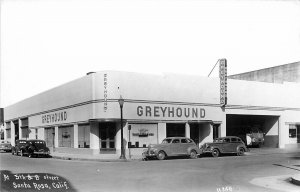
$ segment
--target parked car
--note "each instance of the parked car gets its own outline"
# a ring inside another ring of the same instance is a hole
[[[2,140],[0,143],[0,151],[10,152],[11,151],[11,147],[12,147],[10,142],[8,141]]]
[[[16,146],[14,148],[14,152],[12,153],[17,155],[20,154],[21,156],[28,155],[28,157],[43,156],[47,157],[50,155],[50,151],[48,147],[46,147],[46,144],[44,140],[20,140],[16,142]]]
[[[212,143],[206,143],[201,146],[200,149],[201,150],[203,154],[208,153],[212,155],[213,157],[217,157],[222,154],[230,153],[234,153],[238,155],[239,156],[244,155],[245,152],[250,150],[246,147],[246,146],[244,142],[238,137],[234,136],[230,136],[226,137],[223,137],[215,139]]]
[[[25,145],[27,144],[27,140],[16,140],[15,145],[16,146],[13,146],[11,151],[12,153],[12,155],[17,155],[21,154],[21,151],[24,151]],[[23,152],[22,155],[23,157]]]
[[[161,144],[150,144],[147,149],[143,152],[143,155],[144,159],[155,158],[162,160],[166,158],[166,157],[175,156],[190,156],[190,158],[197,158],[197,157],[200,153],[199,147],[195,144],[193,140],[185,137],[168,137],[163,140]]]

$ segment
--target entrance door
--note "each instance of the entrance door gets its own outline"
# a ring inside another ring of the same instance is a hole
[[[219,130],[220,124],[214,124],[213,127],[213,139],[215,139],[219,137]]]
[[[116,128],[116,124],[114,123],[100,123],[99,131],[100,137],[100,151],[115,151],[115,144]]]
[[[200,130],[199,125],[199,124],[192,123],[194,124],[190,124],[190,138],[198,145],[200,143],[199,134],[199,128]]]
[[[20,122],[17,121],[13,122],[15,127],[15,141],[18,140],[19,140],[19,123]]]

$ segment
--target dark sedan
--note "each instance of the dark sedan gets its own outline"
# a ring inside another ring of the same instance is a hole
[[[15,146],[12,147],[12,155],[17,155],[21,154],[21,151],[23,151],[25,146],[27,142],[27,140],[18,140],[15,142]]]
[[[13,147],[12,154],[19,155],[23,156],[26,155],[29,157],[42,156],[48,157],[50,155],[50,151],[48,147],[46,147],[46,144],[44,140],[17,140],[16,143],[15,147]]]
[[[10,152],[11,150],[11,143],[8,141],[1,141],[0,146],[0,150],[2,150],[6,152]]]
[[[237,154],[239,156],[244,155],[245,152],[250,150],[246,147],[246,146],[244,142],[238,137],[234,136],[226,136],[228,137],[223,137],[215,139],[212,143],[206,143],[202,145],[200,149],[201,149],[202,153],[208,153],[212,155],[213,157],[217,157],[222,154],[231,153]]]

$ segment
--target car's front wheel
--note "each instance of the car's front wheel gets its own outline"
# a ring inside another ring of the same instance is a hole
[[[164,160],[166,156],[165,152],[163,151],[159,151],[157,155],[157,158],[160,160]]]
[[[190,153],[190,158],[195,159],[197,158],[197,152],[194,150],[193,149]]]
[[[212,154],[213,157],[219,157],[220,153],[218,149],[213,149]]]

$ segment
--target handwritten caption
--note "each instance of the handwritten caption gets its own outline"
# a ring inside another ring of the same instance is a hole
[[[225,187],[221,187],[217,188],[217,192],[233,192],[233,187],[231,186],[223,186]]]
[[[75,191],[67,180],[59,176],[51,174],[43,173],[21,173],[15,174],[11,173],[8,171],[1,171],[1,191],[55,191]]]

